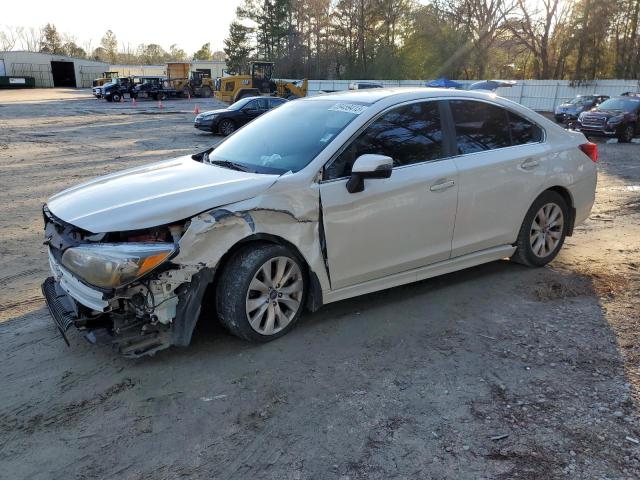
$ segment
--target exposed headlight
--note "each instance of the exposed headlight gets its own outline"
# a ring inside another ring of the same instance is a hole
[[[201,114],[200,119],[203,120],[207,120],[215,118],[218,114],[212,113],[210,114]]]
[[[62,257],[62,265],[91,285],[104,288],[117,288],[125,285],[141,277],[166,261],[176,249],[173,243],[124,243],[122,244],[95,244],[71,248],[65,251]]]
[[[584,117],[586,112],[585,113],[584,111],[580,113],[578,117],[578,121],[582,121]]]

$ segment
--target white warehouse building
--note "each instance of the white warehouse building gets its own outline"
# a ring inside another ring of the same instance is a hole
[[[86,88],[91,87],[93,79],[101,77],[102,73],[109,70],[109,65],[104,62],[96,61],[53,54],[22,51],[5,51],[0,53],[0,76],[34,77],[36,87],[57,87]]]

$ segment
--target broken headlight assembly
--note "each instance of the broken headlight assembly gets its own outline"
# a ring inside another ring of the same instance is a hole
[[[63,266],[89,284],[106,289],[115,289],[126,285],[142,277],[171,258],[176,249],[174,243],[131,243],[111,244],[105,243],[79,246],[67,249],[63,255],[61,261]]]

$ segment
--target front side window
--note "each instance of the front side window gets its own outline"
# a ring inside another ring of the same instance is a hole
[[[225,85],[225,91],[230,92],[234,91],[235,83],[235,81],[227,81]]]
[[[443,149],[442,132],[438,102],[431,101],[405,105],[394,109],[384,114],[375,121],[348,146],[325,170],[325,179],[333,179],[349,176],[354,162],[360,156],[364,154],[378,154],[392,157],[395,166],[402,166],[443,158]]]
[[[467,100],[450,100],[450,105],[456,130],[456,142],[459,154],[467,154],[511,146],[511,141],[508,114],[506,110],[491,104]]]

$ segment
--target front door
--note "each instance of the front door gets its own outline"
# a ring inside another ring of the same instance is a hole
[[[320,189],[328,264],[332,290],[376,279],[447,259],[450,255],[457,200],[457,173],[454,161],[446,157],[440,122],[440,104],[434,101],[421,102],[402,105],[388,111],[369,126],[326,167]],[[359,156],[368,153],[387,155],[395,160],[391,178],[365,180],[364,191],[352,194],[347,191],[346,185],[353,163]]]

